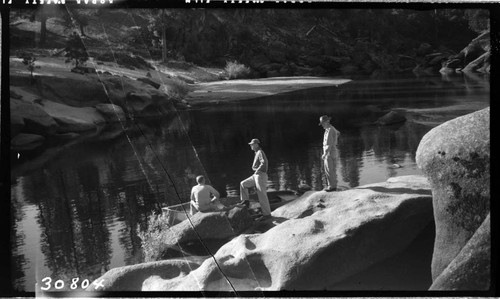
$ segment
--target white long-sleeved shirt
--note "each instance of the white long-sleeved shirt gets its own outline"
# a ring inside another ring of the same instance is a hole
[[[338,137],[341,133],[337,130],[331,125],[329,125],[325,130],[323,142],[323,151],[325,155],[329,155],[332,151],[337,150],[338,141]]]
[[[191,193],[191,200],[195,205],[196,208],[201,212],[202,212],[210,208],[210,204],[212,199],[212,195],[218,199],[220,195],[218,191],[210,185],[202,184],[198,184],[192,188]]]

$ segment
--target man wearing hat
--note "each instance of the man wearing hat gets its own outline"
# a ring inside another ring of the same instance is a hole
[[[249,204],[249,197],[248,188],[256,187],[257,194],[263,215],[263,219],[270,217],[271,211],[266,189],[267,189],[267,181],[268,161],[266,156],[260,145],[260,141],[257,139],[252,139],[249,144],[251,148],[255,153],[254,161],[253,162],[252,167],[254,174],[240,183],[240,193],[241,203],[247,205]]]
[[[328,183],[328,186],[323,190],[328,192],[337,190],[337,181],[336,168],[338,160],[338,149],[337,145],[338,139],[340,132],[335,129],[330,123],[331,116],[324,115],[320,117],[320,121],[319,125],[323,127],[325,130],[323,141],[323,152],[322,159],[324,163],[324,168]]]

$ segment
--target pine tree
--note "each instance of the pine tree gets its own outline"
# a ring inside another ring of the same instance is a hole
[[[30,72],[30,80],[31,84],[33,84],[35,80],[34,79],[33,72],[35,69],[36,68],[35,64],[36,58],[31,56],[23,56],[22,58],[23,60],[23,64],[27,66],[27,68]]]
[[[66,58],[66,63],[74,61],[75,67],[83,66],[89,57],[84,45],[80,37],[75,31],[68,40],[65,50],[67,59]]]

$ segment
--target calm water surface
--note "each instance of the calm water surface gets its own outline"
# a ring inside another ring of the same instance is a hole
[[[225,196],[238,196],[240,181],[251,175],[252,152],[247,143],[253,138],[260,138],[269,160],[268,190],[296,189],[301,181],[318,190],[324,187],[320,161],[323,129],[318,126],[318,117],[323,114],[331,114],[333,124],[341,133],[338,173],[339,185],[347,188],[384,181],[389,177],[420,173],[415,162],[415,152],[422,137],[432,127],[408,122],[398,126],[378,127],[370,124],[390,108],[435,108],[460,103],[478,103],[485,107],[489,105],[489,78],[465,79],[459,76],[448,78],[407,78],[376,80],[359,80],[337,88],[318,88],[246,102],[215,106],[150,120],[138,120],[127,135],[111,141],[80,145],[67,149],[49,162],[24,172],[13,161],[12,196],[12,231],[13,273],[16,288],[33,292],[36,282],[46,277],[68,281],[75,277],[93,280],[111,268],[142,262],[140,240],[137,236],[137,227],[146,225],[147,217],[162,206],[187,201],[195,176],[205,174],[213,186]],[[390,166],[396,163],[403,167],[395,169]]]

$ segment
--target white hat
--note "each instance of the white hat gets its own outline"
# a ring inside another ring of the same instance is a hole
[[[320,121],[319,125],[321,126],[324,122],[330,121],[329,120],[332,118],[326,115],[324,115],[320,117]]]
[[[257,139],[252,139],[250,143],[248,143],[249,145],[254,144],[260,144],[260,141]]]

